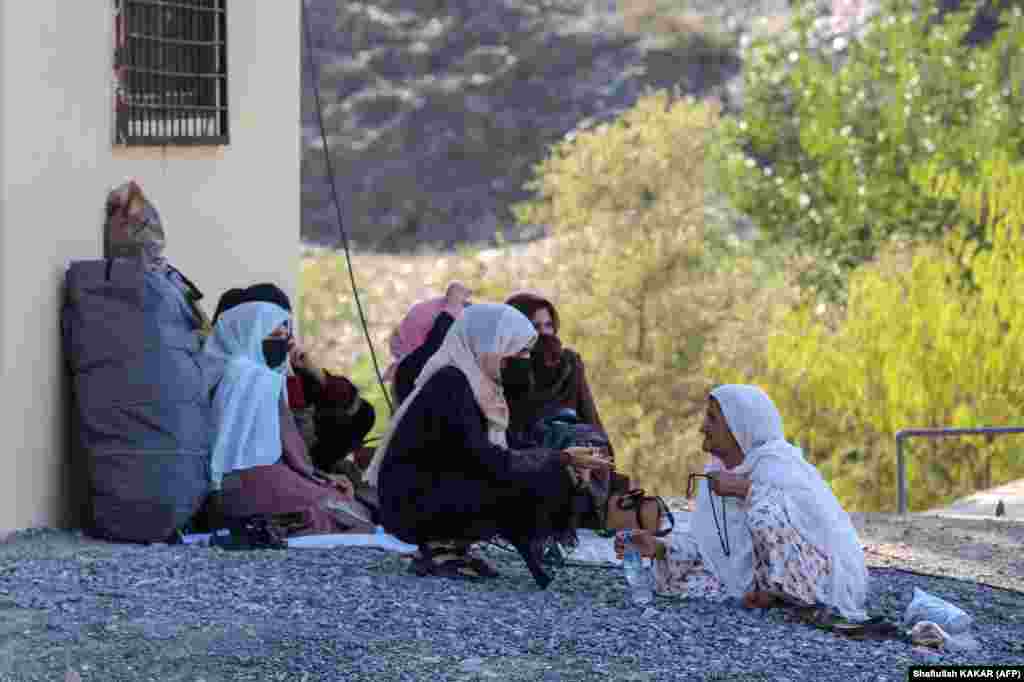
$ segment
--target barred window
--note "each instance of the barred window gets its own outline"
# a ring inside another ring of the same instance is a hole
[[[226,0],[115,0],[115,58],[114,62],[116,142],[127,145],[158,145],[227,144],[229,140],[227,85]]]

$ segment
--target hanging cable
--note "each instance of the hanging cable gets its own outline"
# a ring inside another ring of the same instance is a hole
[[[312,35],[307,7],[307,0],[302,0],[302,18],[305,30],[307,58],[315,101],[316,115],[323,149],[327,175],[330,183],[331,194],[335,208],[341,244],[344,251],[354,298],[363,330],[369,349],[376,377],[381,388],[390,414],[394,412],[389,393],[381,373],[354,275],[348,236],[344,226],[340,202],[337,191],[335,176],[324,123],[319,83],[319,71],[314,57]]]

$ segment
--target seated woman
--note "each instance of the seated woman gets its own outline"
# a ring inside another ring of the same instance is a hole
[[[500,535],[516,546],[541,589],[552,580],[542,567],[540,554],[546,539],[570,527],[576,488],[568,469],[607,471],[608,461],[564,451],[538,449],[514,451],[507,448],[508,407],[502,391],[502,376],[511,358],[526,356],[537,335],[528,319],[513,308],[498,304],[477,304],[469,308],[452,327],[440,349],[426,364],[415,388],[396,415],[366,475],[379,491],[381,523],[390,534],[420,547],[420,557],[412,566],[417,573],[459,577],[496,576],[495,570],[469,554],[470,544]]]
[[[530,319],[540,336],[531,353],[530,379],[521,382],[522,390],[506,389],[510,412],[510,438],[514,444],[524,446],[536,441],[536,426],[539,421],[569,410],[579,422],[591,425],[605,432],[586,374],[583,360],[577,352],[562,345],[559,337],[560,321],[558,311],[550,300],[538,294],[527,292],[518,292],[505,301]],[[661,527],[662,513],[666,506],[656,498],[644,496],[643,490],[624,495],[631,485],[628,477],[613,472],[609,481],[595,480],[590,483],[591,506],[582,525],[593,529],[641,527],[656,531]],[[614,463],[614,448],[609,444],[608,453]]]
[[[580,355],[571,349],[563,346],[558,336],[560,324],[558,312],[549,300],[533,293],[520,292],[510,297],[506,302],[529,318],[540,337],[531,354],[532,366],[532,381],[530,390],[509,399],[510,415],[510,432],[526,432],[539,419],[552,415],[564,408],[573,410],[580,421],[604,429],[586,377],[584,364]]]
[[[849,620],[863,621],[868,577],[862,548],[849,517],[815,467],[805,460],[801,450],[784,440],[781,417],[770,398],[756,386],[726,385],[711,390],[703,427],[703,448],[722,463],[709,466],[710,490],[720,496],[717,500],[703,483],[689,533],[677,533],[668,541],[657,540],[646,533],[634,533],[641,555],[654,557],[658,592],[712,598],[741,597],[748,608],[764,608],[786,604],[830,607]],[[621,557],[622,541],[617,537],[616,550]]]
[[[437,352],[452,324],[461,316],[464,309],[469,303],[470,291],[461,282],[452,282],[447,287],[445,296],[421,301],[413,306],[392,335],[390,342],[393,361],[384,375],[384,380],[392,383],[392,392],[397,408],[413,392],[417,378],[428,360]]]
[[[223,362],[223,374],[212,388],[215,433],[211,465],[212,487],[221,490],[220,511],[227,521],[241,521],[252,517],[279,514],[299,514],[302,519],[295,535],[349,532],[373,532],[370,511],[354,498],[353,484],[346,478],[331,479],[317,472],[307,459],[306,446],[289,408],[285,380],[288,352],[292,346],[290,314],[281,306],[264,302],[242,302],[221,312],[204,352]]]
[[[313,464],[321,471],[347,474],[357,486],[363,475],[353,463],[345,458],[350,454],[360,455],[364,440],[372,429],[376,418],[374,407],[360,397],[358,388],[344,376],[333,374],[319,367],[311,355],[293,337],[289,352],[289,366],[295,374],[287,376],[287,389],[289,404],[299,425]],[[286,293],[272,283],[261,283],[242,289],[231,289],[221,296],[213,321],[214,325],[224,312],[240,304],[250,302],[263,302],[275,304],[292,313],[290,300]]]

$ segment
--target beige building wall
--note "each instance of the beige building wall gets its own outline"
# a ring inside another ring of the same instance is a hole
[[[128,177],[135,177],[159,210],[167,233],[169,259],[203,290],[205,307],[211,314],[221,292],[230,287],[260,281],[275,281],[293,295],[298,273],[300,154],[300,0],[234,1],[228,5],[228,42],[230,145],[222,148],[115,148],[112,144],[112,3],[108,0],[0,0],[0,360],[5,398],[0,417],[2,475],[0,479],[0,533],[17,528],[75,523],[74,492],[82,478],[72,467],[68,421],[70,404],[59,333],[62,276],[69,260],[102,257],[103,206],[108,190]]]

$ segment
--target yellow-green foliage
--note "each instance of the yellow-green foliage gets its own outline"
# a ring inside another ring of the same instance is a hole
[[[619,466],[648,488],[664,493],[684,493],[687,472],[703,462],[697,431],[709,383],[703,372],[703,353],[749,292],[749,278],[739,266],[733,273],[716,273],[710,266],[704,246],[705,154],[719,116],[713,105],[672,99],[664,92],[646,97],[615,122],[582,132],[557,146],[537,168],[536,199],[517,208],[522,221],[552,225],[558,250],[542,277],[559,304],[565,341],[582,353],[602,418],[614,441]]]
[[[1024,167],[994,160],[985,165],[983,186],[965,186],[956,173],[939,175],[920,168],[915,174],[924,192],[956,199],[984,225],[993,246],[989,251],[972,251],[973,242],[954,232],[946,245],[926,245],[914,252],[907,268],[908,253],[894,246],[877,262],[860,268],[851,276],[849,305],[838,320],[830,321],[822,307],[802,306],[780,319],[755,378],[775,398],[785,417],[788,435],[797,439],[831,482],[842,503],[853,509],[892,510],[895,505],[895,432],[902,428],[1021,425],[1024,389],[1024,248],[1019,235],[1024,219]],[[1007,436],[988,443],[983,437],[927,442],[911,440],[909,473],[910,507],[916,510],[931,508],[976,490],[1024,475],[1024,442]],[[975,273],[976,290],[963,286],[958,252]]]

